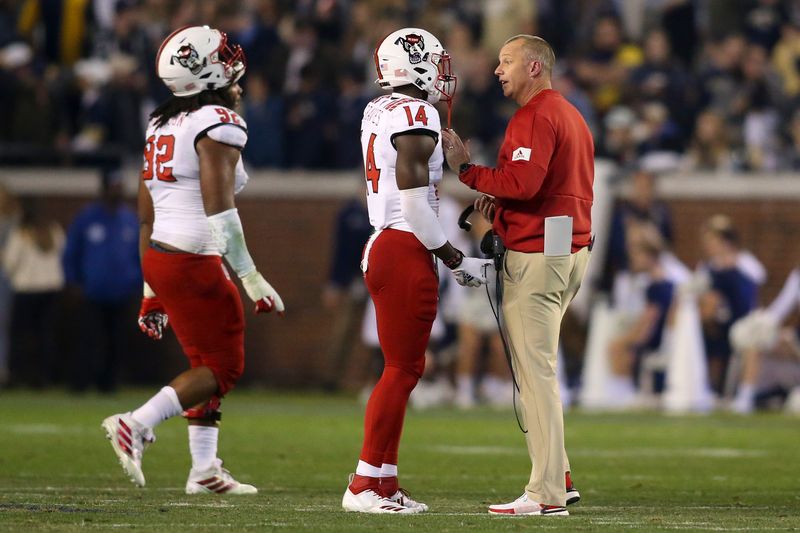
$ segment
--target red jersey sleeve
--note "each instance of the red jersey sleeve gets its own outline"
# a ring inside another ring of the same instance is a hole
[[[498,169],[475,165],[459,175],[461,181],[472,188],[502,199],[525,200],[533,198],[541,187],[551,160],[555,144],[556,134],[552,124],[547,118],[538,113],[520,113],[513,117],[509,124],[498,161]]]

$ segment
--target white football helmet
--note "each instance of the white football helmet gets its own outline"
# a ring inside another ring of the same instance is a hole
[[[376,83],[382,88],[387,89],[411,84],[428,93],[428,102],[451,101],[456,89],[456,77],[452,74],[449,56],[438,39],[427,30],[416,28],[405,28],[393,32],[383,39],[376,49],[374,57],[378,76]]]
[[[205,90],[215,90],[237,82],[245,72],[246,64],[244,53],[239,45],[229,46],[226,33],[206,26],[192,26],[179,29],[168,36],[160,46],[156,60],[157,73],[174,95],[180,97],[195,95]]]

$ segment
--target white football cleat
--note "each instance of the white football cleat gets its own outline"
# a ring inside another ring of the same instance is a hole
[[[241,483],[234,479],[228,470],[222,467],[223,461],[217,458],[208,469],[201,471],[191,470],[186,485],[185,490],[186,494],[215,494],[238,495],[246,495],[257,494],[258,489],[252,485]]]
[[[342,500],[342,507],[345,511],[352,512],[356,512],[382,514],[412,514],[420,512],[420,510],[408,507],[390,499],[382,496],[372,489],[367,489],[356,494],[350,490],[349,485],[352,481],[354,475],[350,474],[350,480]]]
[[[581,498],[579,491],[573,486],[566,489],[566,504],[571,505],[579,502]]]
[[[568,516],[569,514],[566,507],[547,505],[529,499],[526,491],[525,493],[511,503],[503,504],[491,505],[488,510],[489,514],[519,516]]]
[[[133,420],[129,413],[120,413],[104,419],[101,425],[115,452],[123,469],[134,484],[140,487],[145,487],[145,479],[141,467],[142,457],[145,447],[156,440],[152,430]]]
[[[388,498],[390,500],[403,506],[411,509],[415,509],[419,512],[425,512],[429,510],[428,504],[418,502],[411,498],[408,492],[404,489],[400,488],[395,494]]]

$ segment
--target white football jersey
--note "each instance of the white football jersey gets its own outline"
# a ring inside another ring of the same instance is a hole
[[[376,98],[367,105],[362,119],[361,132],[362,152],[364,156],[369,216],[372,226],[377,230],[392,228],[410,232],[411,229],[401,213],[400,197],[396,180],[396,165],[397,153],[393,139],[398,135],[410,132],[432,136],[436,141],[436,146],[429,160],[429,186],[428,201],[434,211],[438,214],[438,186],[442,178],[442,166],[444,160],[441,143],[441,127],[438,111],[426,101],[397,93]]]
[[[205,135],[216,141],[243,149],[247,140],[247,127],[245,121],[230,109],[216,105],[209,105],[189,113],[182,113],[170,119],[164,126],[156,127],[152,120],[147,128],[142,177],[153,199],[155,219],[151,238],[191,253],[210,255],[221,255],[212,238],[202,199],[200,184],[199,157],[196,151],[196,144]],[[235,171],[235,194],[244,188],[248,178],[240,156]]]

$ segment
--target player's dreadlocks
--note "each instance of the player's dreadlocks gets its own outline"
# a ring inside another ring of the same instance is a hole
[[[150,115],[150,119],[156,119],[156,127],[162,127],[173,117],[181,113],[194,111],[206,105],[221,105],[233,110],[236,101],[230,91],[231,85],[219,89],[203,91],[195,95],[184,97],[172,96],[156,108]]]

